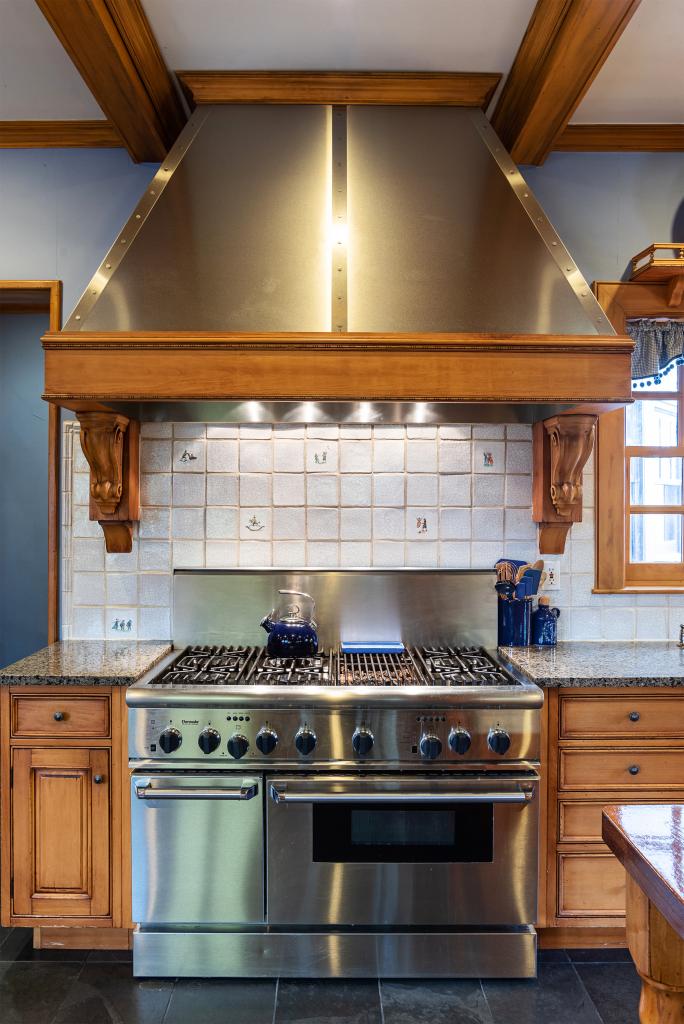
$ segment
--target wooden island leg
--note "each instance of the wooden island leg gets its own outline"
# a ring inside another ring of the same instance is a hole
[[[674,930],[654,904],[646,896],[632,876],[627,873],[626,916],[628,945],[642,982],[642,988],[639,1009],[640,1024],[684,1024],[684,942]]]

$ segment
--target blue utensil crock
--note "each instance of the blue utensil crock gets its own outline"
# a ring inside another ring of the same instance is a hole
[[[529,646],[531,633],[531,598],[517,599],[506,599],[500,596],[498,600],[498,646]]]

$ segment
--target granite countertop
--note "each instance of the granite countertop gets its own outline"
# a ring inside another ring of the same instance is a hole
[[[684,686],[684,650],[674,642],[655,641],[609,642],[565,641],[552,648],[499,648],[500,656],[538,685],[544,687],[621,686]]]
[[[127,686],[132,684],[164,657],[173,647],[167,642],[103,641],[73,640],[57,642],[0,670],[0,685],[88,685]]]

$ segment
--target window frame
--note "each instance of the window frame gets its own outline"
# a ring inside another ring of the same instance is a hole
[[[595,535],[596,574],[594,592],[602,593],[649,592],[684,592],[684,559],[678,563],[633,563],[629,561],[629,539],[628,516],[636,509],[660,510],[661,506],[632,506],[630,500],[630,459],[634,457],[684,457],[684,367],[677,370],[677,390],[642,395],[635,393],[635,399],[653,400],[676,397],[678,401],[678,444],[674,446],[627,446],[625,436],[625,407],[601,414],[598,421],[596,447],[596,490]],[[626,320],[641,317],[684,317],[684,300],[673,306],[667,304],[667,284],[628,282],[596,282],[593,291],[618,334],[626,333]],[[662,507],[663,511],[684,515],[684,496],[681,504]]]

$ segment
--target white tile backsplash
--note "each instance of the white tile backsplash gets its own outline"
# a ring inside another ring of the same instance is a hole
[[[523,424],[371,427],[367,425],[302,425],[142,424],[141,522],[134,525],[133,553],[106,555],[99,525],[88,518],[88,481],[75,423],[64,426],[63,490],[62,637],[165,640],[171,636],[172,568],[289,567],[361,567],[490,568],[502,554],[534,561],[537,556],[536,528],[531,519],[531,427]],[[558,633],[562,639],[660,639],[675,636],[684,617],[684,600],[674,595],[599,595],[592,593],[594,564],[594,479],[590,464],[584,475],[585,507],[583,523],[575,524],[560,562],[561,590],[548,595],[561,610]]]

